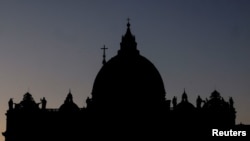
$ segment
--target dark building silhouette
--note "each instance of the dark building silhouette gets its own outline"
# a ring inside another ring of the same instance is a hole
[[[23,100],[19,103],[14,103],[11,98],[9,102],[9,108],[6,114],[7,118],[7,123],[6,130],[3,134],[5,137],[5,141],[32,141],[36,140],[40,141],[57,140],[69,140],[74,141],[83,140],[87,138],[100,138],[111,139],[117,136],[124,138],[136,137],[153,137],[166,138],[170,136],[198,136],[211,136],[211,128],[228,129],[236,129],[235,121],[236,113],[232,97],[226,102],[216,90],[212,92],[210,98],[205,100],[198,96],[195,106],[189,102],[188,96],[184,90],[180,103],[176,96],[171,100],[166,99],[166,94],[162,78],[160,74],[156,68],[149,60],[142,56],[137,48],[135,37],[131,32],[129,21],[127,25],[127,30],[121,41],[119,53],[108,61],[106,61],[105,51],[106,47],[104,45],[103,65],[96,77],[93,87],[91,97],[88,97],[86,101],[87,107],[78,107],[73,100],[73,95],[69,92],[63,104],[57,109],[51,109],[46,107],[47,101],[44,97],[38,102],[35,101],[30,93],[24,94]]]

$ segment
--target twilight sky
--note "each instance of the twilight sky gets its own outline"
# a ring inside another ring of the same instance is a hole
[[[102,48],[104,44],[108,47],[107,54],[107,60],[116,55],[121,41],[121,36],[125,34],[128,16],[130,20],[132,33],[136,36],[137,46],[143,56],[149,59],[158,69],[164,81],[167,100],[177,96],[179,102],[184,88],[185,88],[190,100],[194,105],[196,98],[199,94],[203,99],[208,98],[213,90],[217,89],[227,102],[230,96],[234,98],[237,114],[237,123],[250,123],[250,78],[250,1],[246,0],[142,0],[109,0],[103,1],[97,0],[11,0],[0,0],[0,132],[5,131],[5,114],[8,107],[8,100],[14,97],[14,102],[18,103],[22,100],[23,94],[29,91],[38,103],[43,96],[47,99],[49,108],[58,108],[63,102],[70,88],[75,102],[81,107],[85,106],[86,97],[91,95],[92,86],[96,75],[102,66]]]

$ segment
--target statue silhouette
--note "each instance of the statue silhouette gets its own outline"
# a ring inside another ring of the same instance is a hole
[[[197,105],[197,109],[198,107],[200,110],[202,102],[203,101],[199,95],[196,101]]]
[[[46,107],[47,102],[44,96],[42,99],[40,99],[42,106],[42,108],[43,110],[47,108]]]
[[[13,99],[14,98],[10,98],[9,103],[8,101],[9,109],[9,110],[13,110],[13,104],[14,106]]]

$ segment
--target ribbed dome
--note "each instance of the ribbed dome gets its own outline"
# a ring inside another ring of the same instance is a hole
[[[93,102],[99,105],[106,106],[114,106],[114,104],[118,106],[135,106],[135,104],[138,106],[154,106],[154,104],[159,104],[165,101],[165,91],[163,82],[161,77],[158,71],[154,65],[147,59],[139,54],[139,52],[136,47],[137,43],[135,41],[135,37],[132,35],[128,25],[127,33],[122,37],[121,48],[116,56],[111,59],[106,63],[103,66],[99,72],[94,82],[92,93],[92,98]]]

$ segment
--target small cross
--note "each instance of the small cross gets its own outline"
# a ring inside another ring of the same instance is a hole
[[[101,63],[105,64],[106,62],[105,57],[106,59],[106,51],[105,53],[106,49],[109,49],[105,47],[105,44],[103,48],[101,48],[103,51],[103,62]]]
[[[103,57],[106,57],[106,51],[105,53],[106,49],[109,49],[105,47],[105,44],[103,48],[101,48],[103,51]]]

